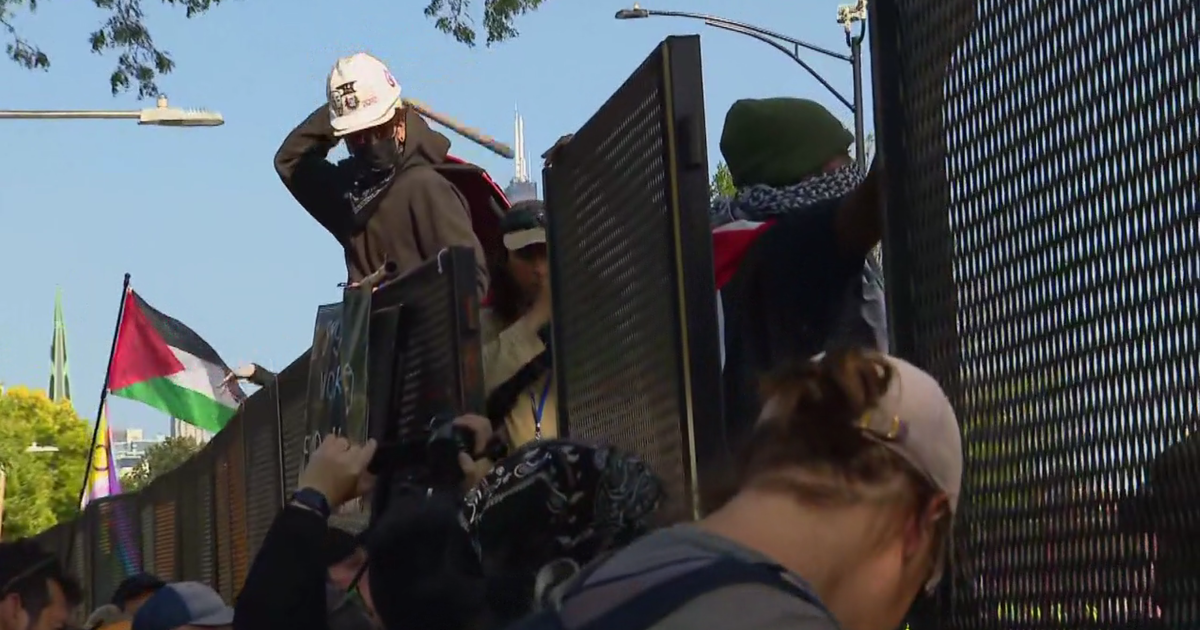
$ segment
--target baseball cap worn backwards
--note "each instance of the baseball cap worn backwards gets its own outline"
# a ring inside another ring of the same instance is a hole
[[[900,456],[939,491],[946,495],[952,519],[957,513],[963,474],[963,451],[961,433],[953,407],[937,381],[927,373],[903,359],[880,354],[894,372],[888,388],[875,407],[859,418],[858,427],[866,438],[876,442]],[[930,590],[940,581],[953,538],[952,533],[947,539],[936,572],[927,586]],[[825,354],[813,358],[820,360]]]
[[[526,200],[513,205],[500,221],[500,229],[502,233],[505,247],[510,251],[516,251],[535,244],[543,244],[547,242],[544,205],[541,201],[533,200]]]
[[[327,96],[334,135],[340,137],[384,124],[392,120],[401,104],[401,88],[385,64],[377,58],[365,53],[356,54],[338,59],[329,75]]]
[[[182,626],[217,627],[233,624],[234,611],[213,589],[199,582],[176,582],[168,585],[159,590],[143,604],[132,620],[131,630],[173,630]]]

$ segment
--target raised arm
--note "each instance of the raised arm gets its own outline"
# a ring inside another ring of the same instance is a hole
[[[327,106],[321,105],[287,136],[275,155],[274,166],[281,180],[295,198],[309,214],[339,240],[347,239],[353,227],[353,215],[348,202],[344,196],[350,185],[339,168],[325,159],[339,141],[334,137]]]

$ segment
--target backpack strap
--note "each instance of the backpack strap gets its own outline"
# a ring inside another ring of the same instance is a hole
[[[574,630],[644,630],[652,627],[683,606],[697,598],[724,587],[748,584],[759,584],[781,591],[825,609],[812,592],[804,585],[788,578],[784,569],[776,565],[753,563],[725,557],[657,584],[612,608]]]

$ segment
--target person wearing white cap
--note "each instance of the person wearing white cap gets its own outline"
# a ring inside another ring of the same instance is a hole
[[[935,588],[947,566],[963,471],[962,440],[953,408],[935,379],[904,360],[867,350],[845,350],[793,365],[764,382],[764,408],[744,449],[733,494],[700,522],[667,528],[644,537],[599,566],[583,572],[554,595],[553,606],[514,628],[550,627],[543,617],[555,614],[568,630],[582,618],[590,630],[783,630],[894,630],[921,592]]]
[[[483,250],[473,230],[468,203],[460,191],[433,167],[445,162],[451,141],[429,127],[419,114],[403,105],[400,85],[382,61],[363,52],[338,59],[328,77],[327,101],[287,136],[274,159],[276,171],[296,200],[343,245],[349,283],[358,282],[390,262],[397,264],[399,274],[406,273],[450,246],[472,247],[476,253],[479,296],[487,293],[488,275]],[[328,152],[343,141],[351,157],[335,165],[327,160]]]

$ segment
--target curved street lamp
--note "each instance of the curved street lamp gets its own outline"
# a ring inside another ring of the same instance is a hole
[[[172,127],[212,127],[224,125],[224,118],[216,111],[183,109],[170,106],[165,96],[159,96],[155,107],[133,110],[0,110],[0,119],[47,120],[78,119],[136,119],[140,125]]]
[[[851,55],[846,55],[766,29],[749,24],[713,15],[680,11],[655,10],[643,8],[636,4],[631,8],[617,11],[613,18],[620,20],[639,19],[658,16],[693,19],[702,21],[708,26],[751,37],[775,48],[798,64],[853,113],[855,124],[855,141],[856,161],[861,169],[866,169],[865,122],[863,103],[862,43],[865,38],[865,27],[859,28],[858,33],[854,34],[854,23],[864,24],[867,16],[867,0],[858,0],[854,5],[839,6],[837,22],[843,26]],[[800,56],[801,49],[821,54],[851,64],[854,85],[853,100],[847,99]]]

